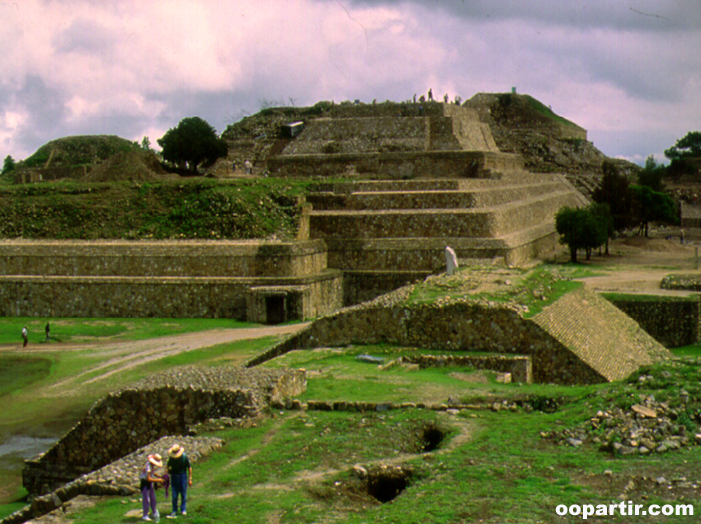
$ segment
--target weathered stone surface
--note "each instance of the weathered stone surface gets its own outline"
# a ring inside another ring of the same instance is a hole
[[[319,319],[309,326],[248,363],[254,365],[294,349],[311,349],[317,347],[336,347],[356,343],[372,344],[382,342],[411,347],[419,347],[441,351],[470,351],[513,356],[519,355],[531,358],[533,382],[554,382],[564,384],[596,383],[624,378],[641,366],[669,358],[670,353],[641,329],[637,324],[607,301],[585,288],[569,293],[531,318],[524,318],[518,307],[485,301],[472,301],[468,299],[447,300],[430,304],[406,304],[414,286],[407,286],[369,302],[347,308]],[[515,373],[514,369],[502,368],[498,371]]]
[[[686,427],[673,421],[678,416],[676,411],[669,408],[667,404],[654,401],[651,396],[642,404],[633,405],[629,410],[615,408],[608,411],[598,411],[584,426],[555,432],[542,434],[542,438],[550,438],[558,443],[573,445],[573,440],[578,440],[582,444],[589,444],[597,446],[603,451],[625,454],[638,454],[663,453],[699,443],[697,439],[689,439]]]
[[[288,370],[248,369],[236,366],[223,366],[214,368],[187,367],[152,376],[128,388],[110,394],[95,404],[83,419],[49,450],[35,459],[27,461],[23,473],[23,485],[32,494],[42,494],[82,475],[96,470],[151,442],[168,435],[186,435],[193,426],[208,419],[224,417],[236,419],[256,416],[271,400],[300,395],[306,388],[305,371]]]
[[[99,496],[131,496],[139,493],[139,475],[150,454],[157,453],[165,457],[170,447],[176,443],[183,446],[193,464],[222,447],[223,440],[215,438],[201,438],[169,436],[158,440],[98,470],[80,477],[43,496],[34,497],[30,505],[0,521],[0,524],[20,524],[30,519],[37,518],[63,507],[72,499],[80,495]]]

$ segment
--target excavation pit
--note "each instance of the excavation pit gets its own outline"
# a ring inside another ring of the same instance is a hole
[[[381,465],[368,469],[367,482],[367,493],[382,503],[390,502],[400,495],[407,487],[412,476],[413,472],[409,467]]]

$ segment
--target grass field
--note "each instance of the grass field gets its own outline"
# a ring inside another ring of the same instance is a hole
[[[648,394],[675,403],[675,392],[684,387],[697,402],[699,395],[699,346],[678,349],[676,362],[642,371],[661,378],[640,385],[635,377],[628,381],[606,385],[569,387],[496,383],[494,375],[469,369],[412,370],[401,368],[381,369],[356,358],[361,352],[389,360],[409,350],[382,345],[293,352],[264,365],[305,367],[309,385],[301,400],[335,400],[445,402],[450,397],[487,406],[501,400],[525,402],[554,398],[560,407],[555,412],[477,409],[451,414],[422,409],[395,410],[371,413],[272,411],[250,428],[223,430],[213,433],[227,441],[222,451],[195,465],[187,521],[201,524],[235,520],[240,523],[291,522],[502,523],[577,522],[581,517],[558,517],[554,510],[559,505],[620,503],[623,497],[638,504],[694,504],[699,489],[685,484],[701,485],[701,460],[696,447],[648,457],[612,455],[588,445],[579,448],[554,444],[540,433],[581,425],[599,410],[631,403]],[[90,355],[49,351],[51,344],[29,358],[16,350],[2,353],[3,403],[9,409],[19,398],[35,423],[56,408],[35,394],[92,365]],[[183,364],[213,365],[237,361],[272,345],[272,339],[197,350],[114,375],[109,387],[135,380],[144,374]],[[85,340],[89,325],[94,339],[120,337],[123,341],[163,334],[163,321],[65,321],[65,335]],[[373,491],[350,472],[356,463],[371,468],[379,464],[400,465],[409,472],[398,496],[382,504]],[[136,522],[140,502],[137,497],[108,499],[71,514],[73,522]],[[63,399],[63,409],[75,417],[102,393],[96,390],[90,395]],[[0,510],[0,516],[20,508],[22,493],[16,484]],[[222,326],[214,322],[175,323],[170,330],[204,330]],[[426,428],[439,429],[440,441],[432,451],[425,452]],[[669,516],[663,522],[691,522],[689,516]],[[608,522],[631,522],[628,516],[606,516]],[[636,517],[635,522],[660,522],[660,517]],[[161,514],[169,512],[169,503],[160,495]],[[655,482],[663,476],[670,484]]]

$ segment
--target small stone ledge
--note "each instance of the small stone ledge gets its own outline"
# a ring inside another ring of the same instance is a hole
[[[76,479],[45,495],[33,498],[31,504],[1,520],[0,524],[20,524],[32,519],[37,518],[57,510],[65,510],[70,500],[80,495],[95,496],[130,496],[139,493],[139,475],[150,454],[158,453],[167,458],[167,451],[173,444],[178,443],[184,447],[189,458],[194,463],[220,449],[225,441],[217,438],[203,437],[184,437],[166,436],[100,469]]]
[[[530,411],[528,403],[521,405],[515,402],[503,401],[497,401],[490,404],[467,404],[451,399],[444,403],[404,402],[377,402],[355,401],[331,401],[309,400],[305,402],[295,399],[285,399],[271,402],[270,407],[275,410],[324,411],[359,412],[382,412],[395,410],[416,409],[450,412],[456,413],[460,411],[516,411],[523,409]]]

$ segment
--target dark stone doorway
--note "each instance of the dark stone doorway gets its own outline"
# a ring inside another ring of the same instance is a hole
[[[287,321],[287,301],[285,295],[270,295],[265,297],[266,303],[266,324],[279,324]]]

